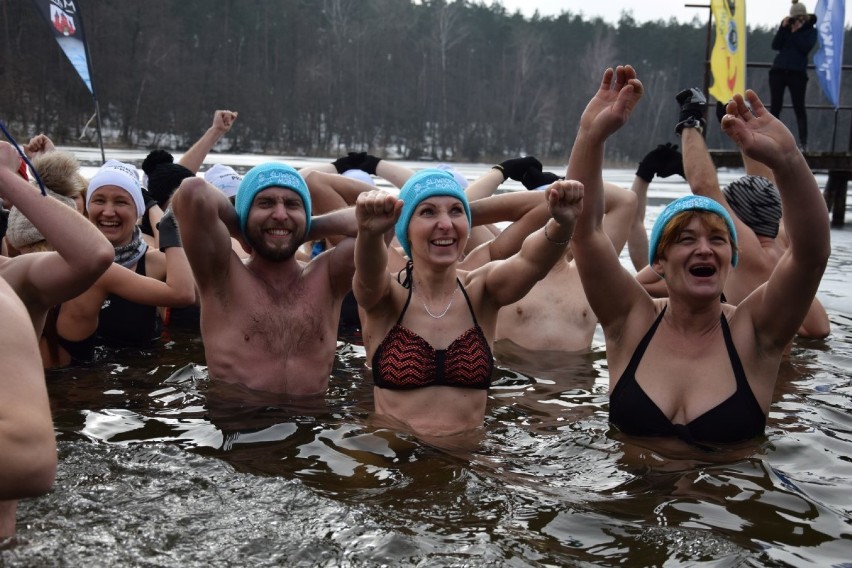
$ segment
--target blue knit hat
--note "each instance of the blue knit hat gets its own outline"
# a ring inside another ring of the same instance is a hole
[[[737,245],[737,236],[733,221],[730,215],[724,207],[716,201],[706,197],[690,195],[679,198],[667,205],[657,218],[651,232],[649,247],[649,263],[652,265],[657,256],[659,244],[663,231],[675,215],[685,211],[706,211],[717,215],[724,220],[731,237],[733,251],[732,260],[732,266],[736,266],[738,260]]]
[[[254,167],[245,174],[238,188],[235,201],[235,208],[239,218],[241,231],[245,234],[246,225],[249,211],[256,195],[261,191],[270,187],[281,187],[295,191],[300,197],[303,203],[306,215],[306,223],[305,234],[309,233],[311,222],[311,204],[310,193],[305,181],[295,169],[283,163],[267,162]]]
[[[447,196],[457,198],[462,202],[467,217],[469,229],[471,224],[471,215],[468,201],[462,188],[451,173],[437,169],[426,169],[417,173],[408,179],[401,189],[399,196],[404,203],[400,217],[395,226],[396,237],[408,257],[411,258],[411,251],[407,233],[409,224],[417,205],[427,198],[435,196]]]

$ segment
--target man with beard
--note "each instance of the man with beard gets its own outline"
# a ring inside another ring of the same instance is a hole
[[[310,193],[306,182],[295,169],[285,164],[272,162],[259,165],[247,172],[239,187],[234,205],[218,190],[197,176],[184,180],[172,202],[185,250],[199,289],[201,312],[201,331],[210,378],[240,385],[255,390],[291,396],[321,395],[326,391],[336,349],[338,323],[342,300],[351,287],[354,270],[354,238],[345,238],[334,247],[306,263],[296,260],[294,254],[310,232],[311,238],[322,238],[334,234],[355,235],[354,215],[351,211],[335,212],[312,219]],[[243,262],[231,248],[231,235],[240,240],[251,256]]]

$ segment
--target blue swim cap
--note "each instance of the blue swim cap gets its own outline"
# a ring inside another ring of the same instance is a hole
[[[447,196],[457,198],[462,202],[467,217],[469,229],[471,225],[471,215],[468,201],[461,186],[449,172],[437,169],[426,169],[417,173],[407,180],[401,189],[399,196],[404,203],[400,217],[395,226],[396,237],[408,257],[411,258],[410,244],[407,233],[411,218],[417,205],[427,198],[435,196]]]
[[[652,265],[657,255],[657,251],[662,233],[674,216],[685,211],[706,211],[717,215],[724,220],[731,237],[733,251],[732,260],[732,266],[736,266],[738,260],[737,245],[737,236],[733,221],[730,215],[724,207],[716,201],[706,197],[690,195],[679,198],[667,205],[656,220],[651,232],[649,247],[649,263]]]
[[[311,221],[311,204],[310,193],[305,181],[295,169],[283,163],[267,162],[254,167],[247,172],[240,183],[235,200],[235,208],[239,218],[241,231],[245,234],[247,219],[253,200],[257,194],[264,189],[271,187],[281,187],[295,191],[300,197],[303,203],[306,214],[306,221],[305,236],[309,232]]]

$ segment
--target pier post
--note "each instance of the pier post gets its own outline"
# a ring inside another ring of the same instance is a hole
[[[824,191],[824,195],[829,212],[832,214],[831,221],[831,226],[839,228],[844,226],[845,222],[847,190],[847,185],[850,176],[850,172],[844,171],[830,170]]]

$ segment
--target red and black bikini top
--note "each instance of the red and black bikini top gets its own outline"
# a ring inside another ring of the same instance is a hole
[[[465,388],[486,389],[490,387],[494,362],[492,353],[482,329],[478,324],[469,299],[461,283],[457,278],[457,283],[463,293],[473,320],[473,326],[461,334],[445,349],[436,349],[420,336],[400,324],[411,301],[413,287],[409,287],[409,293],[404,307],[394,327],[389,331],[376,350],[372,360],[373,378],[375,386],[386,389],[403,390],[433,386],[449,386]]]

